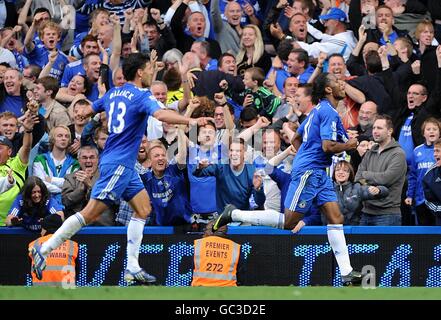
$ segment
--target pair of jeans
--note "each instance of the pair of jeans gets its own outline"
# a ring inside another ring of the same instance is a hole
[[[362,226],[401,226],[401,214],[384,214],[376,215],[368,214],[364,212],[362,212],[361,220],[359,225]]]

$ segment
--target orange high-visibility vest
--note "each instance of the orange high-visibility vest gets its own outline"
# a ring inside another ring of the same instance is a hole
[[[37,279],[34,273],[32,273],[33,283],[34,286],[62,286],[63,283],[69,283],[75,285],[75,261],[78,255],[78,244],[71,240],[66,240],[65,242],[49,254],[46,261],[46,267],[43,273],[42,281]],[[29,250],[36,245],[40,246],[45,242],[53,235],[51,234],[39,238],[29,244]],[[33,256],[29,255],[31,259],[31,261]]]
[[[228,239],[215,236],[211,236],[202,239],[194,240],[194,268],[192,286],[237,286],[237,267],[240,255],[240,245]]]

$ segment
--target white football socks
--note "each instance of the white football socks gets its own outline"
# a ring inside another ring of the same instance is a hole
[[[40,252],[46,257],[51,251],[55,249],[68,239],[69,239],[79,231],[82,227],[86,225],[84,218],[80,213],[76,213],[65,220],[61,227],[54,233],[52,237],[45,242],[41,247]]]
[[[138,261],[140,246],[142,241],[143,235],[144,227],[146,220],[140,218],[136,218],[132,217],[128,225],[127,236],[127,269],[133,272],[138,272],[141,268]]]
[[[259,210],[249,211],[236,209],[232,211],[232,220],[239,222],[246,223],[257,226],[266,226],[273,227],[281,229],[284,229],[284,214],[280,213],[275,210],[270,209],[266,210]]]
[[[349,256],[348,249],[347,247],[342,224],[327,224],[327,230],[328,240],[334,253],[336,259],[342,276],[348,275],[353,269],[351,266]]]

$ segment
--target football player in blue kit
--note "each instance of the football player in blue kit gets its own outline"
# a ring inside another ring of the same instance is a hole
[[[100,160],[100,177],[93,187],[90,200],[83,210],[68,218],[49,241],[45,242],[41,247],[34,248],[31,253],[34,259],[33,271],[40,280],[45,266],[45,260],[49,253],[75,234],[84,226],[98,218],[105,209],[122,198],[130,204],[134,211],[133,215],[128,225],[127,236],[127,267],[124,273],[124,279],[129,283],[137,282],[146,284],[156,282],[156,278],[140,267],[138,262],[139,250],[142,240],[145,221],[151,211],[150,199],[138,174],[135,170],[135,164],[141,140],[146,131],[148,117],[152,116],[161,121],[174,124],[203,125],[212,118],[192,119],[162,108],[149,90],[145,89],[149,84],[152,73],[152,68],[147,56],[140,53],[134,53],[124,60],[123,73],[128,82],[121,87],[112,88],[101,98],[94,102],[93,106],[84,110],[84,118],[96,113],[105,111],[107,116],[109,136]]]
[[[290,184],[285,201],[285,214],[280,213],[274,210],[252,211],[237,210],[233,205],[226,205],[223,212],[217,219],[213,228],[216,229],[232,221],[242,222],[254,225],[261,225],[270,226],[282,229],[293,229],[296,225],[310,209],[313,204],[317,205],[326,216],[329,223],[327,227],[327,235],[339,267],[344,285],[360,285],[362,280],[362,274],[354,270],[351,265],[343,229],[343,223],[344,219],[339,208],[332,182],[326,171],[332,162],[332,155],[357,148],[358,143],[356,139],[348,139],[338,113],[335,109],[339,101],[345,97],[344,82],[338,80],[333,74],[323,73],[315,80],[313,90],[313,100],[316,106],[302,123],[292,140],[292,144],[298,151],[294,159]]]

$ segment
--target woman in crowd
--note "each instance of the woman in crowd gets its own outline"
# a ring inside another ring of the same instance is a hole
[[[68,108],[74,100],[85,99],[88,94],[90,90],[90,86],[87,78],[83,75],[75,75],[70,81],[67,87],[60,88],[56,96],[56,100]]]
[[[60,205],[55,199],[51,197],[45,184],[40,178],[31,175],[25,182],[21,194],[19,194],[13,203],[6,219],[6,226],[16,226],[20,225],[24,228],[32,231],[38,233],[41,231],[41,221],[47,216],[51,214],[57,214],[64,218],[64,214]]]
[[[257,26],[253,25],[248,25],[243,28],[240,44],[239,52],[236,58],[238,69],[238,74],[242,76],[246,69],[253,67],[259,67],[263,69],[266,75],[270,69],[272,65],[271,57],[264,50],[264,45],[262,37],[261,32]]]

